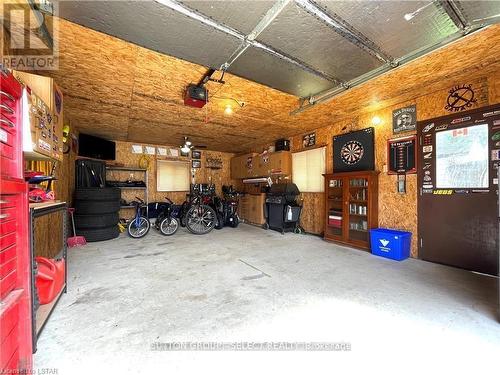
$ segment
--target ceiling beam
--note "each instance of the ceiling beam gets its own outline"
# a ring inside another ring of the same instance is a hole
[[[254,41],[274,20],[282,11],[288,4],[292,0],[277,0],[273,5],[266,13],[263,17],[250,33],[245,37],[245,41],[235,50],[228,60],[221,66],[220,70],[226,70],[250,47],[249,41]]]
[[[438,1],[438,3],[446,13],[459,30],[466,32],[470,26],[470,25],[460,6],[457,1],[451,0],[445,0],[443,1]]]
[[[289,115],[295,115],[313,107],[314,105],[326,102],[338,96],[351,88],[358,86],[391,70],[395,67],[391,64],[386,64],[350,81],[343,85],[338,86],[313,95],[308,98],[299,101],[299,107],[291,111]],[[474,25],[471,32],[466,35],[459,31],[455,33],[438,43],[421,48],[395,60],[395,64],[400,67],[418,58],[428,54],[440,48],[483,29],[484,26],[480,25]]]
[[[245,35],[238,31],[230,27],[223,25],[204,15],[182,4],[175,0],[154,0],[157,2],[192,19],[196,20],[204,24],[239,40],[244,44],[248,44],[255,48],[260,49],[293,65],[316,76],[334,83],[338,84],[339,80],[291,56],[289,56],[269,46],[255,40],[248,40]]]
[[[379,60],[384,63],[391,63],[392,58],[373,42],[337,15],[330,14],[313,1],[309,0],[295,0],[296,4],[310,14],[322,21],[340,35]]]

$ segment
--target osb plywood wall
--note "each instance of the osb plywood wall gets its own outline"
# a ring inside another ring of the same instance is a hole
[[[407,194],[399,194],[396,189],[396,176],[385,173],[385,166],[387,162],[387,140],[416,133],[412,132],[393,134],[392,125],[392,111],[408,105],[417,104],[417,120],[420,121],[445,115],[450,114],[445,108],[448,90],[455,85],[466,84],[471,84],[478,100],[474,108],[500,103],[500,71],[488,75],[473,79],[466,76],[462,77],[447,87],[435,91],[423,90],[421,95],[417,96],[410,100],[404,101],[357,116],[352,117],[329,126],[316,129],[316,144],[326,144],[326,165],[327,173],[333,173],[333,136],[339,134],[372,126],[372,119],[376,116],[382,120],[380,125],[375,126],[375,147],[376,169],[381,171],[379,178],[379,226],[412,231],[412,256],[417,257],[417,183],[416,174],[407,175]],[[302,224],[306,231],[319,234],[324,231],[324,200],[323,193],[302,193],[304,207]],[[290,138],[292,151],[302,151],[302,134]],[[334,109],[335,102],[324,104]]]
[[[51,258],[55,258],[61,250],[63,241],[62,225],[65,213],[62,211],[58,211],[53,213],[36,218],[34,228],[34,256],[41,256]],[[70,229],[67,226],[68,233],[72,233]]]
[[[184,135],[190,136],[195,143],[207,145],[209,149],[231,152],[246,152],[279,138],[334,124],[349,117],[410,100],[424,93],[447,87],[454,82],[457,76],[476,78],[499,69],[500,63],[496,51],[500,42],[500,24],[474,34],[355,88],[350,89],[333,100],[334,105],[318,105],[312,110],[293,116],[288,113],[298,107],[298,98],[229,74],[224,75],[225,85],[209,82],[209,104],[202,110],[184,106],[183,94],[187,84],[198,81],[206,71],[205,67],[177,59],[86,28],[55,17],[59,27],[58,40],[60,49],[58,70],[43,72],[55,79],[65,95],[65,110],[82,132],[124,141],[166,144],[174,139],[179,143]],[[224,106],[231,104],[235,110],[232,116],[224,116]],[[239,108],[232,99],[245,103],[244,108]]]
[[[230,153],[205,150],[201,150],[201,168],[192,169],[195,183],[212,183],[216,185],[217,192],[220,196],[223,185],[236,185],[237,181],[230,179],[230,159],[235,155]],[[186,198],[186,192],[165,192],[157,191],[157,160],[179,160],[191,162],[191,158],[181,157],[175,158],[153,155],[147,155],[149,160],[148,173],[148,193],[150,202],[156,201],[161,202],[165,201],[165,197],[169,198],[177,204],[181,204]],[[123,142],[119,141],[116,144],[116,158],[115,163],[123,164],[126,167],[139,168],[139,163],[143,154],[134,154],[131,146],[138,143]],[[134,180],[144,180],[144,174],[140,172],[109,171],[107,175],[107,180],[126,180],[130,176]],[[135,196],[144,198],[140,191],[132,190],[122,190],[122,198],[128,201],[133,200]],[[206,167],[206,162],[207,158],[217,158],[222,160],[222,169],[211,169]],[[129,212],[122,210],[121,216],[128,217]],[[158,145],[150,144],[141,144],[139,145],[158,147]],[[178,146],[160,146],[168,148],[178,148]]]

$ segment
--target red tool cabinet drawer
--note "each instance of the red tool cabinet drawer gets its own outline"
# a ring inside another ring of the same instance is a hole
[[[9,293],[15,289],[17,280],[17,270],[15,269],[7,275],[2,279],[0,279],[0,300],[3,300]]]
[[[8,366],[18,347],[19,347],[18,332],[18,323],[16,322],[14,326],[7,334],[7,336],[4,341],[0,345],[0,369],[3,369]]]
[[[15,245],[14,245],[0,252],[0,279],[5,278],[12,270],[16,268],[16,262],[17,250]]]
[[[20,292],[14,292],[2,303],[6,306],[0,311],[0,344],[2,344],[15,326],[18,325],[19,315],[19,300]]]
[[[0,196],[0,209],[5,208],[12,207],[16,205],[16,195],[12,195],[2,194]],[[19,199],[18,197],[17,201]]]
[[[9,140],[12,141],[10,138],[13,136],[9,135],[11,134],[5,133],[6,135],[4,139],[5,139],[5,144],[0,133],[0,151],[2,158],[2,162],[8,162],[8,161],[4,159],[9,159],[11,162],[14,157],[14,151],[12,146],[7,143]],[[4,164],[2,164],[2,169],[4,166]]]
[[[18,213],[19,211],[17,207],[8,207],[6,208],[0,208],[0,223],[4,223],[8,221],[12,220],[16,221],[17,219]]]
[[[22,120],[22,108],[21,101],[22,87],[10,73],[6,73],[2,71],[0,90],[0,172],[2,176],[13,178],[22,178],[22,146],[21,142]]]

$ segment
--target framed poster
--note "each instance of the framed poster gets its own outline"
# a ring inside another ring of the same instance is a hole
[[[388,165],[388,174],[409,174],[416,173],[417,169],[416,164],[417,153],[416,140],[416,135],[412,136],[388,140],[387,147],[388,157],[387,155]]]
[[[201,151],[199,151],[193,150],[191,153],[192,159],[201,159]]]
[[[192,168],[201,168],[201,160],[192,160]]]
[[[339,172],[362,171],[374,170],[375,165],[374,148],[374,127],[370,127],[365,129],[344,134],[335,136],[333,138],[333,173]]]
[[[393,132],[394,134],[402,132],[411,131],[415,130],[417,121],[416,116],[416,105],[412,105],[407,107],[401,108],[393,111],[392,117],[393,127]]]
[[[303,142],[302,144],[303,148],[311,147],[315,145],[316,137],[316,136],[315,132],[311,133],[310,133],[303,136]]]

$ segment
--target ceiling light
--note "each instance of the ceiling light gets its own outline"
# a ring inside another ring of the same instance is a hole
[[[185,154],[188,153],[189,153],[190,149],[190,147],[186,144],[181,147],[181,152]]]
[[[381,118],[377,116],[374,116],[371,121],[373,125],[380,125],[382,122]]]
[[[409,21],[413,18],[415,14],[413,13],[408,13],[404,15],[404,19],[407,21]]]
[[[187,140],[185,142],[185,146],[189,146],[188,147],[192,145],[192,142]]]
[[[405,14],[403,18],[407,21],[413,20],[412,19],[425,9],[430,6],[434,4],[433,3],[432,1],[430,2],[414,11],[415,12]]]
[[[231,105],[226,105],[224,112],[227,115],[231,115],[233,113],[233,109],[232,109]]]

